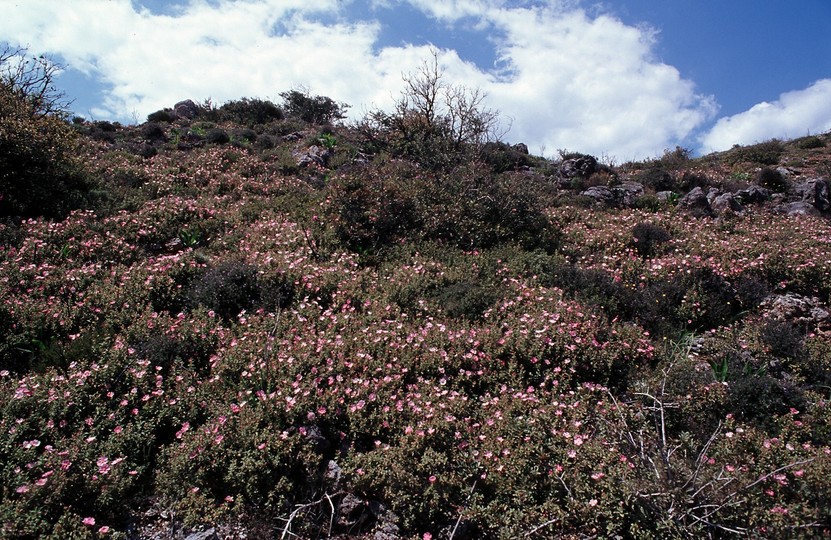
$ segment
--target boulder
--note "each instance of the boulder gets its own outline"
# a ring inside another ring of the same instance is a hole
[[[717,214],[723,214],[727,212],[732,212],[737,213],[743,211],[743,207],[742,206],[731,193],[723,193],[716,196],[710,203],[711,209]]]
[[[300,152],[295,155],[296,162],[299,167],[305,167],[314,164],[324,168],[332,154],[331,150],[320,146],[314,145],[302,152]]]
[[[190,99],[182,101],[175,104],[173,111],[176,116],[180,118],[192,119],[200,114],[200,107]]]
[[[795,202],[785,203],[778,206],[774,209],[776,212],[792,216],[816,216],[820,215],[820,211],[813,205],[805,201],[797,201]]]
[[[809,203],[821,212],[828,211],[831,207],[831,203],[829,200],[829,189],[828,184],[825,179],[819,178],[814,178],[794,185],[793,190],[796,195],[803,201]]]
[[[529,154],[529,150],[526,144],[524,143],[518,143],[514,145],[513,144],[512,148],[517,151],[523,154],[527,155]]]
[[[338,525],[359,528],[370,518],[367,501],[353,494],[347,493],[341,500],[338,506],[337,517],[337,521]]]
[[[771,197],[770,190],[761,186],[756,185],[752,185],[744,189],[736,191],[734,195],[742,204],[756,204],[765,202]]]
[[[568,159],[562,161],[559,167],[559,175],[563,178],[589,177],[600,169],[597,160],[592,156],[581,156]]]
[[[817,298],[805,296],[793,293],[770,295],[760,304],[760,308],[767,318],[783,322],[787,322],[804,329],[814,330],[813,329],[831,326],[831,311]]]
[[[673,191],[660,191],[655,193],[655,195],[658,200],[663,202],[667,202],[671,200],[675,194]]]
[[[605,186],[592,186],[581,193],[581,195],[592,198],[597,202],[606,204],[611,206],[615,204],[616,200],[615,194],[613,193],[611,189]]]
[[[678,201],[678,207],[684,210],[700,215],[708,215],[712,213],[712,209],[707,196],[701,187],[696,187]]]
[[[212,527],[202,531],[193,533],[184,538],[186,540],[219,540],[219,536],[217,533],[216,529]]]
[[[611,188],[613,194],[616,202],[620,205],[626,207],[632,206],[644,193],[644,189],[643,185],[637,182],[629,181],[625,181]]]

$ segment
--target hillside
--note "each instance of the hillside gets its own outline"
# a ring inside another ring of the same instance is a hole
[[[556,159],[530,155],[526,146],[484,142],[483,132],[404,108],[350,126],[341,122],[343,104],[289,91],[282,105],[247,98],[220,106],[182,102],[135,126],[81,120],[24,131],[40,119],[3,124],[3,141],[61,135],[35,156],[5,145],[0,234],[0,536],[8,538],[363,538],[367,539],[809,537],[831,535],[831,226],[831,134],[762,143],[696,158],[680,147],[648,162],[614,164],[564,149]]]

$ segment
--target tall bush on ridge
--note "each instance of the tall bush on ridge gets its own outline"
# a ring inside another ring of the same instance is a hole
[[[311,96],[308,91],[291,90],[280,94],[284,101],[283,108],[288,116],[299,118],[303,121],[314,124],[328,124],[341,119],[345,118],[346,109],[350,106],[344,103],[338,103],[328,97],[322,96]]]
[[[82,205],[89,186],[77,155],[77,142],[74,131],[66,122],[68,104],[61,93],[56,90],[53,79],[59,67],[43,57],[32,59],[27,57],[26,51],[7,48],[0,53],[0,216],[61,218],[71,210]]]

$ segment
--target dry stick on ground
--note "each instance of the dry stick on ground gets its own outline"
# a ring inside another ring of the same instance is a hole
[[[537,526],[530,530],[525,534],[526,537],[530,536],[534,534],[538,531],[551,525],[559,521],[559,518],[554,518]]]
[[[740,505],[747,501],[739,495],[749,490],[782,471],[812,462],[814,458],[810,458],[786,464],[761,476],[749,484],[739,487],[727,495],[721,503],[701,504],[688,509],[680,516],[673,519],[677,521],[681,517],[686,517],[703,524],[732,534],[747,535],[748,529],[741,527],[730,527],[715,522],[709,519],[726,508]],[[705,460],[706,453],[715,441],[722,428],[721,420],[696,456],[696,468],[679,488],[687,492],[695,488],[689,497],[693,501],[706,489],[720,483],[716,489],[720,491],[735,481],[735,477],[722,477],[720,471],[718,477],[704,483],[700,487],[696,485]],[[664,370],[664,376],[660,398],[647,392],[636,394],[652,399],[653,405],[649,409],[656,413],[656,428],[660,437],[659,446],[667,480],[674,483],[671,459],[677,447],[670,449],[667,442],[665,415],[665,409],[673,404],[662,402],[668,372]],[[642,437],[639,445],[621,412],[616,398],[608,390],[607,393],[614,404],[625,431],[623,435],[634,449],[639,449],[644,466],[648,462],[656,473],[656,480],[660,480],[661,476],[653,460],[646,454]],[[662,497],[673,499],[672,494],[664,490],[651,493],[640,493],[641,496],[651,499]],[[810,528],[812,524],[797,527]]]
[[[324,493],[324,497],[315,501],[306,504],[298,505],[296,509],[291,513],[287,519],[280,538],[284,539],[288,534],[294,537],[298,537],[289,530],[292,522],[299,512],[315,506],[319,505],[325,501],[329,503],[331,510],[329,528],[327,537],[331,537],[334,520],[335,508],[332,500],[332,496],[337,496],[345,494],[347,492],[341,491],[332,494]]]
[[[464,511],[466,510],[475,489],[478,479],[474,479],[473,483],[470,490],[466,500],[459,514],[458,518],[450,535],[449,540],[453,540],[455,534],[458,528],[463,516]],[[479,464],[477,462],[477,470]]]

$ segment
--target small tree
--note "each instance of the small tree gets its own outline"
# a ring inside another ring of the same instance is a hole
[[[60,68],[42,56],[35,58],[28,57],[25,49],[6,48],[0,54],[0,217],[14,216],[59,218],[83,204],[88,186],[78,156],[77,139],[73,130],[66,122],[68,102],[62,93],[56,90],[54,78]]]
[[[403,75],[405,85],[392,113],[377,111],[370,113],[361,126],[364,133],[373,144],[389,147],[395,153],[410,156],[425,164],[440,167],[456,163],[467,149],[480,149],[484,143],[497,138],[499,112],[483,107],[487,95],[479,89],[473,89],[447,82],[444,69],[439,62],[438,51],[432,50],[431,59],[423,62],[418,71]]]
[[[63,67],[53,62],[44,56],[30,57],[26,48],[15,49],[7,46],[0,53],[0,84],[5,96],[13,97],[27,104],[30,114],[39,116],[54,115],[64,118],[68,115],[68,110],[71,102],[55,85],[55,77]]]

